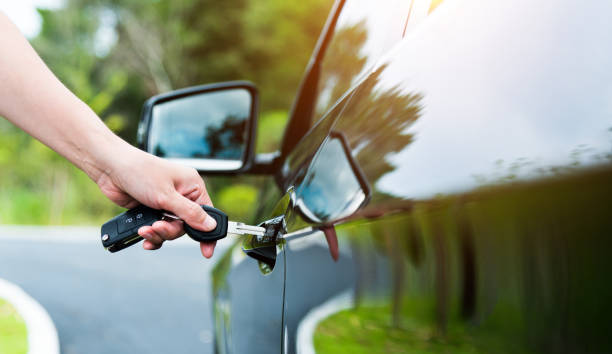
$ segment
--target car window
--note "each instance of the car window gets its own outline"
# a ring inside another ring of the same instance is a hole
[[[395,44],[400,41],[404,33],[406,21],[410,12],[412,1],[398,0],[373,1],[367,0],[347,0],[342,9],[329,45],[321,63],[321,71],[318,88],[316,106],[315,121],[319,120],[334,104],[348,90],[371,68],[378,59]]]

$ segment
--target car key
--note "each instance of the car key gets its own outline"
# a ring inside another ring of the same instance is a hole
[[[227,234],[246,235],[265,236],[266,228],[262,227],[247,225],[243,223],[233,221],[229,221],[227,215],[219,209],[205,205],[200,205],[207,213],[209,215],[214,218],[217,223],[217,226],[214,230],[206,232],[195,229],[186,223],[184,223],[184,227],[186,234],[196,241],[201,242],[209,242],[218,240],[224,238]],[[163,212],[162,214],[164,218],[176,220],[182,220],[178,217],[168,212]]]
[[[105,248],[111,252],[116,252],[137,243],[143,239],[138,233],[138,229],[143,226],[150,226],[155,222],[161,220],[181,220],[176,216],[167,212],[150,208],[143,205],[140,205],[121,214],[108,221],[102,226],[101,233],[102,243]],[[216,220],[217,226],[213,231],[206,232],[195,229],[186,223],[184,223],[184,229],[188,236],[197,241],[202,242],[206,242],[215,241],[224,238],[228,233],[242,235],[252,235],[260,237],[265,235],[266,229],[262,227],[247,225],[238,222],[230,221],[225,213],[215,208],[205,205],[200,206],[212,217]]]
[[[132,245],[142,240],[142,238],[137,232],[140,227],[145,226],[150,226],[155,222],[162,219],[162,212],[142,205],[136,207],[118,215],[105,223],[101,229],[101,238],[104,247],[111,252],[116,252]]]

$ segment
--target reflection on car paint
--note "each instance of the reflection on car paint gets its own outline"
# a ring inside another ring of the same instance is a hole
[[[362,78],[380,57],[385,52],[401,40],[407,17],[412,1],[400,0],[385,1],[384,7],[379,3],[366,0],[354,0],[345,2],[335,27],[334,33],[321,64],[321,72],[318,85],[318,97],[315,121],[324,116],[327,112],[358,80]],[[362,43],[360,47],[354,46],[355,42]]]
[[[329,114],[321,122],[346,135],[353,155],[374,188],[371,202],[353,218],[374,217],[368,222],[349,222],[338,227],[339,243],[350,242],[358,274],[353,286],[357,308],[389,311],[389,322],[371,322],[370,326],[404,327],[417,300],[430,310],[431,318],[421,317],[419,326],[433,337],[455,339],[470,350],[490,352],[561,351],[572,352],[608,348],[604,333],[609,310],[597,304],[612,294],[605,275],[597,270],[611,267],[601,247],[612,227],[605,211],[612,197],[609,185],[612,139],[612,122],[602,118],[612,80],[604,58],[612,58],[612,45],[601,37],[608,25],[604,20],[585,29],[574,12],[570,17],[563,6],[539,4],[535,10],[533,4],[466,2],[451,15],[465,20],[452,22],[449,8],[424,23],[428,30],[406,39],[359,83],[353,94],[343,104],[339,114]],[[526,7],[531,8],[540,23],[562,23],[575,29],[571,44],[553,37],[557,34],[543,30],[534,34],[526,19],[518,14],[519,27],[508,26],[508,19]],[[590,65],[573,66],[582,60],[584,51],[605,53],[605,57],[589,57]],[[449,327],[467,331],[470,322],[479,325],[469,334],[453,338]],[[511,27],[517,42],[499,41]],[[580,81],[590,89],[582,94],[571,88]],[[363,43],[356,39],[348,53],[358,53]],[[392,276],[388,284],[379,284],[381,271]],[[336,337],[334,342],[355,341],[349,337]],[[338,314],[338,323],[347,324],[345,315]],[[583,8],[584,13],[607,11]],[[593,322],[597,330],[585,330]],[[506,324],[495,328],[498,320]]]
[[[267,228],[264,236],[257,236],[251,235],[247,236],[242,244],[242,248],[246,255],[258,260],[261,271],[265,274],[270,273],[274,268],[277,255],[277,247],[282,247],[282,235],[286,232],[285,215],[281,215],[264,222],[258,225],[258,226]]]
[[[320,121],[289,155],[279,176],[282,190],[295,185],[293,201],[308,197],[309,188],[299,188],[316,161],[316,154],[332,131],[344,133],[354,158],[372,187],[370,203],[335,225],[339,250],[338,262],[333,262],[334,242],[326,244],[315,220],[299,211],[300,203],[288,204],[283,212],[290,236],[285,238],[282,253],[286,271],[283,317],[285,340],[289,353],[296,352],[294,337],[299,323],[311,309],[349,290],[355,306],[321,321],[314,336],[315,349],[322,353],[343,352],[356,345],[365,350],[508,353],[555,352],[611,352],[610,328],[612,288],[609,279],[612,221],[608,207],[612,201],[612,137],[610,109],[612,42],[608,41],[610,3],[538,2],[524,0],[499,2],[463,0],[428,8],[430,16],[411,29],[390,53],[377,57],[369,68],[360,53],[367,53],[366,38],[371,38],[367,23],[358,20],[339,28],[337,43],[343,38],[344,53],[329,55],[321,85]],[[335,189],[315,196],[324,201],[335,194]],[[323,211],[326,203],[311,203]]]
[[[281,251],[284,244],[283,236],[287,231],[286,214],[291,202],[291,190],[279,200],[271,214],[271,218],[257,225],[266,228],[264,236],[247,235],[242,243],[242,249],[246,255],[255,259],[259,262],[259,267],[263,274],[269,274],[274,268],[276,263],[277,253]]]

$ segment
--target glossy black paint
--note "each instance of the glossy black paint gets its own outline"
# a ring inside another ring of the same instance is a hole
[[[280,352],[282,344],[282,334],[280,330],[283,326],[282,306],[284,294],[284,258],[282,254],[275,261],[275,271],[270,271],[265,264],[253,258],[246,256],[238,241],[233,248],[227,252],[215,267],[213,274],[213,280],[215,328],[216,351],[222,353],[237,352]]]
[[[349,0],[337,3],[319,43],[310,65],[296,106],[308,110],[305,117],[294,111],[275,178],[281,190],[270,184],[257,218],[261,221],[281,216],[286,226],[276,236],[274,250],[268,242],[258,261],[250,260],[249,276],[238,283],[230,279],[246,261],[233,268],[227,260],[215,272],[217,308],[233,308],[230,324],[232,335],[252,336],[262,332],[279,341],[248,352],[297,352],[299,327],[308,314],[339,294],[351,293],[351,314],[368,324],[355,329],[358,336],[377,326],[419,333],[432,340],[417,339],[414,347],[447,352],[611,352],[609,340],[612,290],[609,279],[612,220],[608,212],[612,197],[612,95],[612,42],[607,39],[612,4],[605,2],[494,2],[482,0],[446,1],[435,7],[425,1],[406,2],[384,1],[369,6],[362,2]],[[349,153],[370,187],[371,199],[359,211],[334,222],[339,238],[300,212],[295,193],[303,185],[305,172],[313,166],[318,151],[338,131],[346,138]],[[234,294],[256,292],[272,310],[254,318],[235,309],[252,300],[225,296],[228,286]],[[242,352],[245,343],[220,333],[217,344],[222,352]],[[368,338],[334,337],[337,352],[346,341],[368,344]],[[376,314],[384,314],[382,323],[370,320]],[[259,246],[252,243],[244,248],[251,252]]]
[[[272,182],[267,190],[272,194],[261,202],[270,208],[265,217],[266,221],[260,224],[267,229],[265,237],[260,239],[254,236],[247,236],[245,240],[237,239],[232,247],[215,266],[213,273],[213,288],[216,337],[215,351],[221,353],[254,352],[270,353],[282,351],[283,305],[285,286],[285,262],[284,243],[280,237],[286,232],[285,214],[289,206],[290,200],[289,195],[279,196]]]

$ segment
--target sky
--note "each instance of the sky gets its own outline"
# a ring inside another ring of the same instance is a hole
[[[31,38],[35,36],[40,30],[40,23],[41,19],[36,10],[37,7],[48,8],[57,8],[61,6],[64,0],[0,0],[0,11],[4,12],[19,28],[26,37]]]

